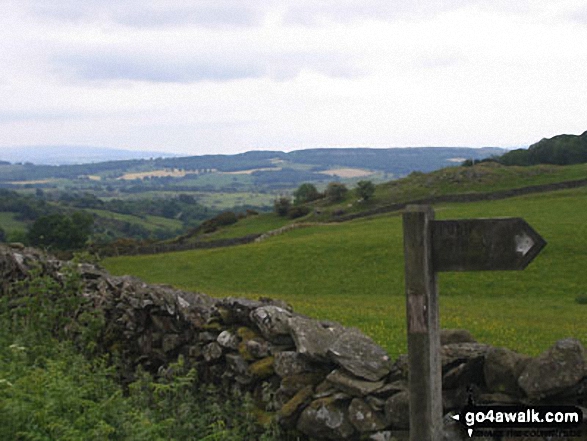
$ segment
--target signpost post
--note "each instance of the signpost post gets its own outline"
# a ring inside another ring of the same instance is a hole
[[[546,244],[543,238],[537,233],[521,218],[448,220],[444,221],[434,221],[434,210],[430,206],[412,205],[406,208],[403,215],[406,302],[407,316],[410,405],[410,441],[439,441],[442,436],[442,396],[438,300],[436,273],[443,271],[523,270],[539,253]]]

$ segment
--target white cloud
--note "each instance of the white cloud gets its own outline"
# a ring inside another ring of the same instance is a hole
[[[529,144],[545,136],[585,131],[582,104],[587,96],[583,67],[587,65],[587,29],[582,1],[564,0],[560,2],[465,0],[390,2],[377,0],[324,2],[232,1],[43,1],[8,0],[0,8],[0,146],[42,144],[85,144],[202,153],[242,151],[257,148],[297,148],[321,146],[510,145]]]

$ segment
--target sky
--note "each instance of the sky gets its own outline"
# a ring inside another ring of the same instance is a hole
[[[251,150],[286,150],[321,147],[486,146],[519,147],[562,133],[579,134],[587,130],[587,3],[583,0],[320,0],[0,0],[0,147],[47,145],[94,146],[191,154],[236,153]]]

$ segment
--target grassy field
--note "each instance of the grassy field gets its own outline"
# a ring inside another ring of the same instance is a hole
[[[269,193],[248,192],[244,191],[240,192],[227,192],[213,191],[209,192],[199,191],[181,191],[179,193],[192,196],[201,204],[214,210],[230,210],[237,206],[247,205],[257,207],[271,207],[277,195]],[[151,198],[155,199],[166,198],[177,198],[178,192],[169,190],[170,191],[149,191],[133,194],[124,195],[123,199],[136,199]],[[106,200],[115,198],[103,198]]]
[[[241,237],[252,234],[258,234],[277,229],[286,225],[291,221],[286,218],[280,217],[272,213],[263,213],[261,214],[241,219],[236,223],[223,228],[214,233],[210,234],[207,238],[211,240]]]
[[[165,218],[164,217],[147,215],[143,218],[136,216],[118,213],[110,211],[97,209],[87,209],[86,211],[107,219],[112,219],[124,222],[135,223],[140,225],[151,231],[152,231],[158,228],[162,228],[178,230],[182,228],[182,222],[178,220]]]
[[[473,167],[456,167],[443,169],[427,174],[415,173],[402,180],[392,181],[381,186],[381,190],[387,190],[392,199],[400,199],[409,200],[436,195],[441,195],[455,193],[480,193],[497,191],[528,186],[547,184],[557,182],[583,179],[587,178],[587,164],[579,164],[570,166],[540,165],[528,167],[510,166],[504,166],[490,162],[479,164]]]
[[[231,193],[223,192],[212,192],[208,193],[197,193],[197,200],[202,204],[213,209],[220,210],[229,210],[236,206],[247,205],[258,207],[271,207],[277,195],[264,193],[240,192]]]
[[[16,214],[11,212],[0,212],[0,226],[4,229],[7,234],[11,234],[15,232],[26,232],[26,225],[24,222],[20,221],[15,218]]]
[[[331,205],[327,211],[340,210],[351,213],[374,208],[378,206],[411,201],[430,197],[459,193],[485,193],[546,184],[583,179],[587,178],[587,164],[579,164],[570,166],[540,165],[528,167],[504,166],[495,163],[489,162],[475,165],[474,167],[452,167],[441,169],[427,174],[415,172],[404,178],[387,182],[376,187],[376,191],[373,198],[367,202],[357,203],[357,196],[351,193],[341,204]]]
[[[185,289],[201,291],[217,296],[229,295],[251,297],[268,296],[287,300],[300,312],[319,318],[335,320],[349,326],[357,326],[386,348],[393,357],[406,352],[402,230],[401,217],[397,214],[345,223],[294,230],[261,243],[224,249],[199,250],[161,255],[111,258],[104,261],[104,266],[115,274],[133,274],[153,283],[169,283]],[[576,297],[587,293],[587,189],[581,188],[496,201],[465,204],[444,204],[436,207],[437,219],[514,216],[524,217],[548,242],[548,246],[524,272],[444,273],[439,275],[441,327],[466,327],[480,341],[536,355],[560,338],[574,336],[587,345],[587,305],[577,304]]]

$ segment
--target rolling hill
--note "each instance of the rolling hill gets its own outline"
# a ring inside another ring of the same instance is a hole
[[[403,290],[403,257],[401,212],[392,212],[341,223],[308,223],[257,243],[235,247],[140,256],[109,258],[104,261],[105,267],[116,274],[132,274],[154,283],[166,283],[219,296],[274,297],[291,302],[296,309],[312,316],[339,321],[346,325],[359,327],[395,355],[405,352],[405,302]],[[563,190],[541,192],[503,199],[461,203],[435,203],[437,219],[511,216],[524,218],[547,240],[548,246],[524,272],[447,273],[440,276],[441,326],[468,328],[481,341],[531,354],[538,354],[559,338],[573,336],[587,343],[587,328],[581,299],[587,298],[587,275],[583,269],[587,246],[587,186]],[[448,180],[443,194],[500,190],[587,177],[587,165],[545,168],[541,166],[524,168],[525,172],[496,165],[479,164],[471,168],[451,169],[423,175],[417,174],[397,183],[379,186],[373,204],[422,196],[421,183],[430,180],[429,192],[442,187],[431,184],[439,180]],[[217,233],[223,235],[271,229],[286,224],[272,214],[246,220]]]

